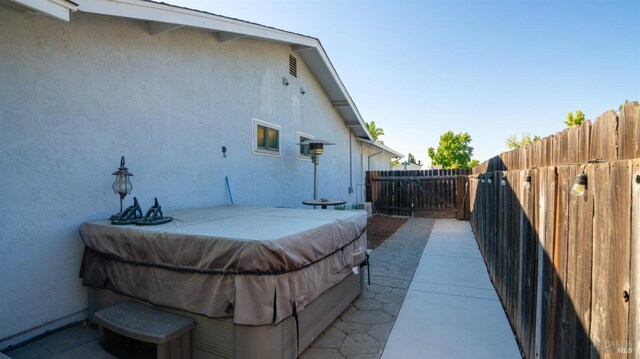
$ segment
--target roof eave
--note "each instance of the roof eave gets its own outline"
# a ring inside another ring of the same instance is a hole
[[[78,6],[75,2],[64,0],[10,0],[10,1],[27,9],[29,9],[37,13],[53,17],[68,22],[70,19],[70,12],[76,11]]]

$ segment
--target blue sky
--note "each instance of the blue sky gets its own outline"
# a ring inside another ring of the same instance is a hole
[[[562,130],[567,113],[580,109],[592,120],[609,109],[615,109],[626,100],[640,100],[640,1],[552,1],[492,0],[357,1],[353,0],[258,1],[164,0],[170,3],[254,22],[319,38],[365,121],[374,120],[385,132],[384,143],[406,155],[410,152],[424,163],[429,163],[427,147],[437,147],[439,136],[446,131],[467,132],[471,135],[475,158],[482,161],[506,150],[504,140],[510,135],[526,132],[543,137]]]

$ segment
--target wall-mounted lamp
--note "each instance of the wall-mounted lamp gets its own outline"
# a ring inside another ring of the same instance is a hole
[[[577,175],[573,186],[570,193],[576,196],[583,196],[586,190],[587,182],[587,178],[586,174],[583,172]]]
[[[529,189],[531,185],[531,175],[529,174],[527,174],[525,178],[524,183],[523,183],[526,189]]]
[[[481,182],[481,183],[485,183],[485,177],[484,176],[480,176]]]
[[[487,179],[487,183],[491,184],[492,183],[492,179],[490,175]]]
[[[502,178],[501,183],[502,186],[506,186],[507,185],[507,181],[506,178]]]
[[[285,77],[282,78],[282,83],[284,86],[288,86],[289,84],[289,82],[287,78]]]
[[[122,203],[127,194],[131,192],[132,188],[132,184],[128,178],[134,175],[129,172],[127,167],[125,167],[125,158],[123,155],[121,158],[120,166],[117,171],[113,172],[112,175],[117,176],[112,186],[114,193],[118,193],[120,196],[120,212],[115,216],[119,216],[120,213],[122,213]]]
[[[227,156],[227,150],[226,146],[222,146],[222,150],[221,148],[223,156],[225,159]]]
[[[302,95],[306,94],[306,90],[302,87],[300,87],[300,92]]]

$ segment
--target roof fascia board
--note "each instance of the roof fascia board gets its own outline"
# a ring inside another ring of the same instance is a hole
[[[271,41],[310,46],[315,46],[315,39],[259,25],[196,11],[153,2],[130,0],[82,0],[78,10],[89,13],[135,19],[145,21],[161,22],[209,30],[213,32],[225,32],[241,34],[248,37],[254,37]]]
[[[77,4],[64,0],[10,0],[13,2],[33,10],[39,13],[51,16],[58,19],[69,22],[70,18],[70,11],[77,11]]]

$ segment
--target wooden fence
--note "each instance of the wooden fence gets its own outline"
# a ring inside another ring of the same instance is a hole
[[[639,358],[640,347],[640,103],[626,103],[620,114],[609,110],[593,122],[587,121],[580,127],[565,130],[520,149],[501,154],[475,168],[469,182],[471,202],[471,224],[492,279],[524,354],[528,358]],[[588,179],[587,192],[581,197],[570,194],[576,175],[584,171]]]
[[[451,217],[462,219],[469,219],[468,176],[471,170],[463,169],[450,169],[446,170],[394,171],[367,171],[366,186],[367,201],[372,203],[376,212],[394,215]]]

